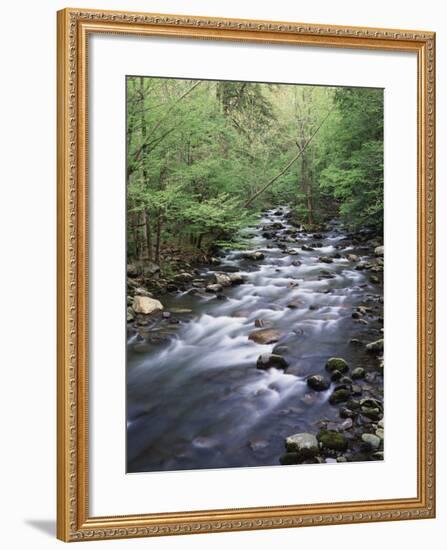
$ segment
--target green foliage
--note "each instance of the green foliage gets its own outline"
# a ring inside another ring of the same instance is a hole
[[[128,250],[130,258],[147,258],[161,262],[164,247],[175,243],[205,252],[215,246],[231,242],[234,247],[238,246],[240,229],[252,223],[253,217],[261,208],[290,203],[303,223],[312,224],[340,214],[352,226],[368,225],[381,226],[383,206],[383,94],[381,90],[185,80],[142,77],[127,77],[127,180]],[[275,181],[245,208],[244,204],[271,180]],[[303,152],[279,178],[274,179],[296,155],[300,148]]]
[[[339,114],[338,124],[332,128],[332,147],[329,154],[331,159],[327,166],[321,170],[320,188],[329,190],[339,205],[339,212],[347,223],[354,227],[371,226],[381,231],[383,224],[383,91],[360,88],[345,88],[336,91],[335,100]]]

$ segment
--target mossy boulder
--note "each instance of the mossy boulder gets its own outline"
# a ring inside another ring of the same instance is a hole
[[[300,463],[299,454],[295,452],[287,452],[285,453],[280,458],[280,464],[285,465],[289,465],[298,464]]]
[[[348,442],[346,438],[340,433],[336,431],[332,430],[321,430],[317,436],[317,438],[323,449],[342,452],[346,450],[348,446]]]
[[[326,369],[327,371],[332,373],[336,371],[338,371],[342,373],[346,373],[349,369],[347,362],[344,359],[335,357],[330,357],[332,358],[329,358],[326,364]]]
[[[329,403],[332,405],[336,405],[345,402],[349,400],[351,396],[351,392],[346,388],[343,387],[339,388],[334,390],[334,391],[329,398]]]

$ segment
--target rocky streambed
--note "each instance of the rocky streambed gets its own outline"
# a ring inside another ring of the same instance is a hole
[[[127,429],[127,467],[129,472],[374,460],[383,460],[384,423],[383,385],[383,245],[367,231],[351,235],[336,221],[310,232],[297,223],[286,207],[265,211],[258,225],[245,231],[246,249],[230,251],[195,269],[186,269],[168,280],[160,280],[155,272],[140,276],[132,265],[128,269]]]

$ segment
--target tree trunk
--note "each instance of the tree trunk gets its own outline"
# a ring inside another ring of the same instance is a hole
[[[309,225],[313,225],[314,222],[313,217],[313,207],[312,192],[312,188],[310,180],[308,180],[306,190],[307,207],[308,223]]]
[[[147,209],[143,207],[142,212],[143,237],[142,250],[142,257],[152,262],[152,243],[150,221]],[[145,143],[147,131],[145,118],[144,91],[144,77],[140,77],[140,110],[141,114],[140,116],[141,134],[140,132],[141,139],[141,143]],[[145,160],[143,157],[141,167],[141,180],[143,188],[147,186],[148,180]]]
[[[137,222],[135,213],[132,213],[132,215],[130,221],[130,230],[132,234],[134,246],[134,255],[133,259],[139,259],[138,235],[138,233]]]
[[[155,249],[155,261],[159,266],[160,264],[161,250],[161,241],[162,221],[162,217],[161,212],[159,212],[157,218],[156,240]]]
[[[309,168],[307,153],[302,156],[301,168],[302,190],[306,198],[307,222],[309,225],[313,225],[313,214],[312,191],[312,185]]]
[[[143,211],[143,227],[145,240],[146,256],[149,261],[153,261],[153,252],[152,237],[152,233],[150,223],[149,212],[145,209]]]

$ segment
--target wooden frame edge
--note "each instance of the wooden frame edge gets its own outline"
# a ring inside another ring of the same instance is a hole
[[[67,10],[57,12],[57,24],[58,28],[57,39],[57,537],[61,540],[70,541],[69,526],[69,480],[68,455],[70,448],[67,439],[68,415],[67,407],[68,401],[67,350],[66,346],[69,327],[66,313],[68,308],[67,291],[68,284],[67,277],[67,266],[68,223],[69,211],[67,200],[67,183],[69,179],[68,169],[67,146],[68,142],[67,105],[68,101],[67,84],[68,79],[67,70],[67,21],[68,15]]]
[[[435,518],[435,429],[434,298],[434,247],[435,243],[434,210],[435,203],[434,66],[435,33],[423,31],[404,31],[370,28],[182,16],[68,8],[58,12],[58,37],[57,41],[58,89],[58,278],[58,442],[57,537],[64,541],[87,540],[279,528],[299,526]],[[86,135],[85,83],[81,73],[86,70],[86,60],[79,59],[79,38],[86,40],[87,32],[102,32],[146,34],[150,25],[151,34],[166,34],[215,39],[276,41],[327,46],[373,48],[418,52],[418,195],[418,310],[418,375],[424,391],[418,392],[418,497],[412,499],[240,509],[90,518],[88,513],[87,424],[87,344],[82,338],[87,323],[86,285],[80,285],[87,270],[86,244],[87,240],[86,140],[81,139]]]

